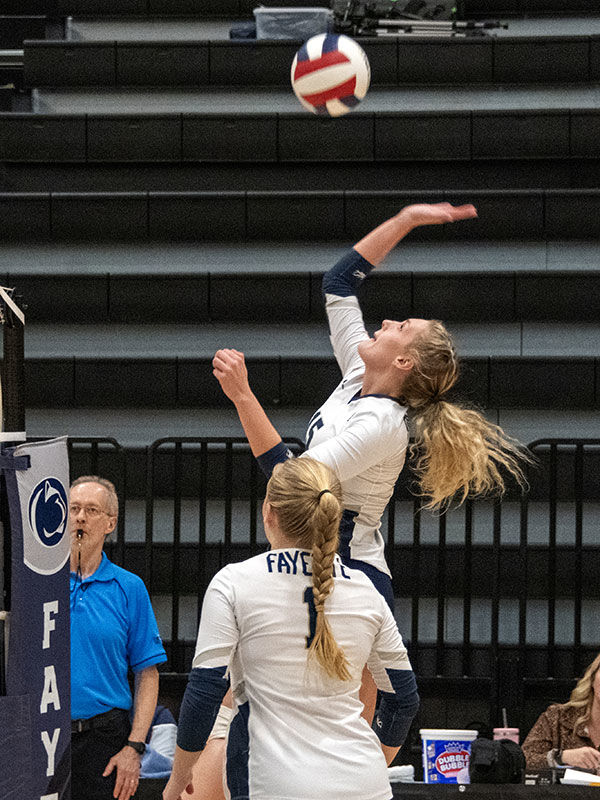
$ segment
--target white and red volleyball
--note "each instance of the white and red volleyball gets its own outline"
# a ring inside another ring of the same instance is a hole
[[[370,66],[364,50],[352,39],[344,35],[330,34],[319,34],[306,41],[293,60],[291,71],[291,81],[294,92],[303,106],[314,114],[335,117],[341,116],[353,110],[366,95],[370,82]]]

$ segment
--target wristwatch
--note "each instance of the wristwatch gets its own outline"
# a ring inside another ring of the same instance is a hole
[[[146,749],[146,746],[144,742],[140,742],[128,740],[127,745],[134,749],[139,755],[143,755]]]

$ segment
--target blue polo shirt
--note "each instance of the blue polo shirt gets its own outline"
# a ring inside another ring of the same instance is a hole
[[[165,662],[166,656],[146,587],[139,577],[113,564],[103,552],[101,562],[94,574],[82,581],[76,579],[75,573],[70,574],[71,608],[71,718],[86,719],[114,708],[132,709],[132,698],[127,676],[129,667],[136,673],[149,666]]]

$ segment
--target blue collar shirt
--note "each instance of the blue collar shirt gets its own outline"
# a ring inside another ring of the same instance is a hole
[[[73,572],[70,576],[71,630],[71,715],[73,719],[86,719],[114,708],[130,711],[133,703],[128,678],[128,669],[136,673],[149,666],[165,662],[166,656],[146,587],[139,577],[115,565],[103,553],[100,565],[92,575],[80,581]]]

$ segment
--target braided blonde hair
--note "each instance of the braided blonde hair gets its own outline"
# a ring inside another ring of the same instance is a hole
[[[267,486],[266,500],[275,512],[281,532],[298,546],[312,551],[312,591],[316,617],[316,628],[309,650],[309,657],[314,657],[329,677],[346,681],[351,678],[346,657],[334,638],[325,614],[325,601],[334,589],[334,559],[338,544],[338,532],[342,509],[341,505],[342,495],[340,483],[332,471],[324,465],[308,457],[291,459],[276,466]]]
[[[595,695],[593,685],[597,673],[600,669],[600,655],[599,653],[586,670],[583,676],[578,682],[572,692],[567,705],[580,709],[581,713],[575,723],[575,728],[585,723],[589,720]]]
[[[531,461],[519,443],[507,437],[502,428],[490,422],[480,413],[443,399],[459,377],[458,361],[452,338],[442,323],[436,320],[430,320],[426,331],[416,335],[410,348],[415,364],[402,385],[402,399],[412,411],[415,435],[416,469],[421,492],[430,498],[426,508],[444,508],[457,494],[461,503],[471,494],[504,493],[505,485],[501,469],[506,470],[522,488],[527,483],[521,466],[522,462]]]

